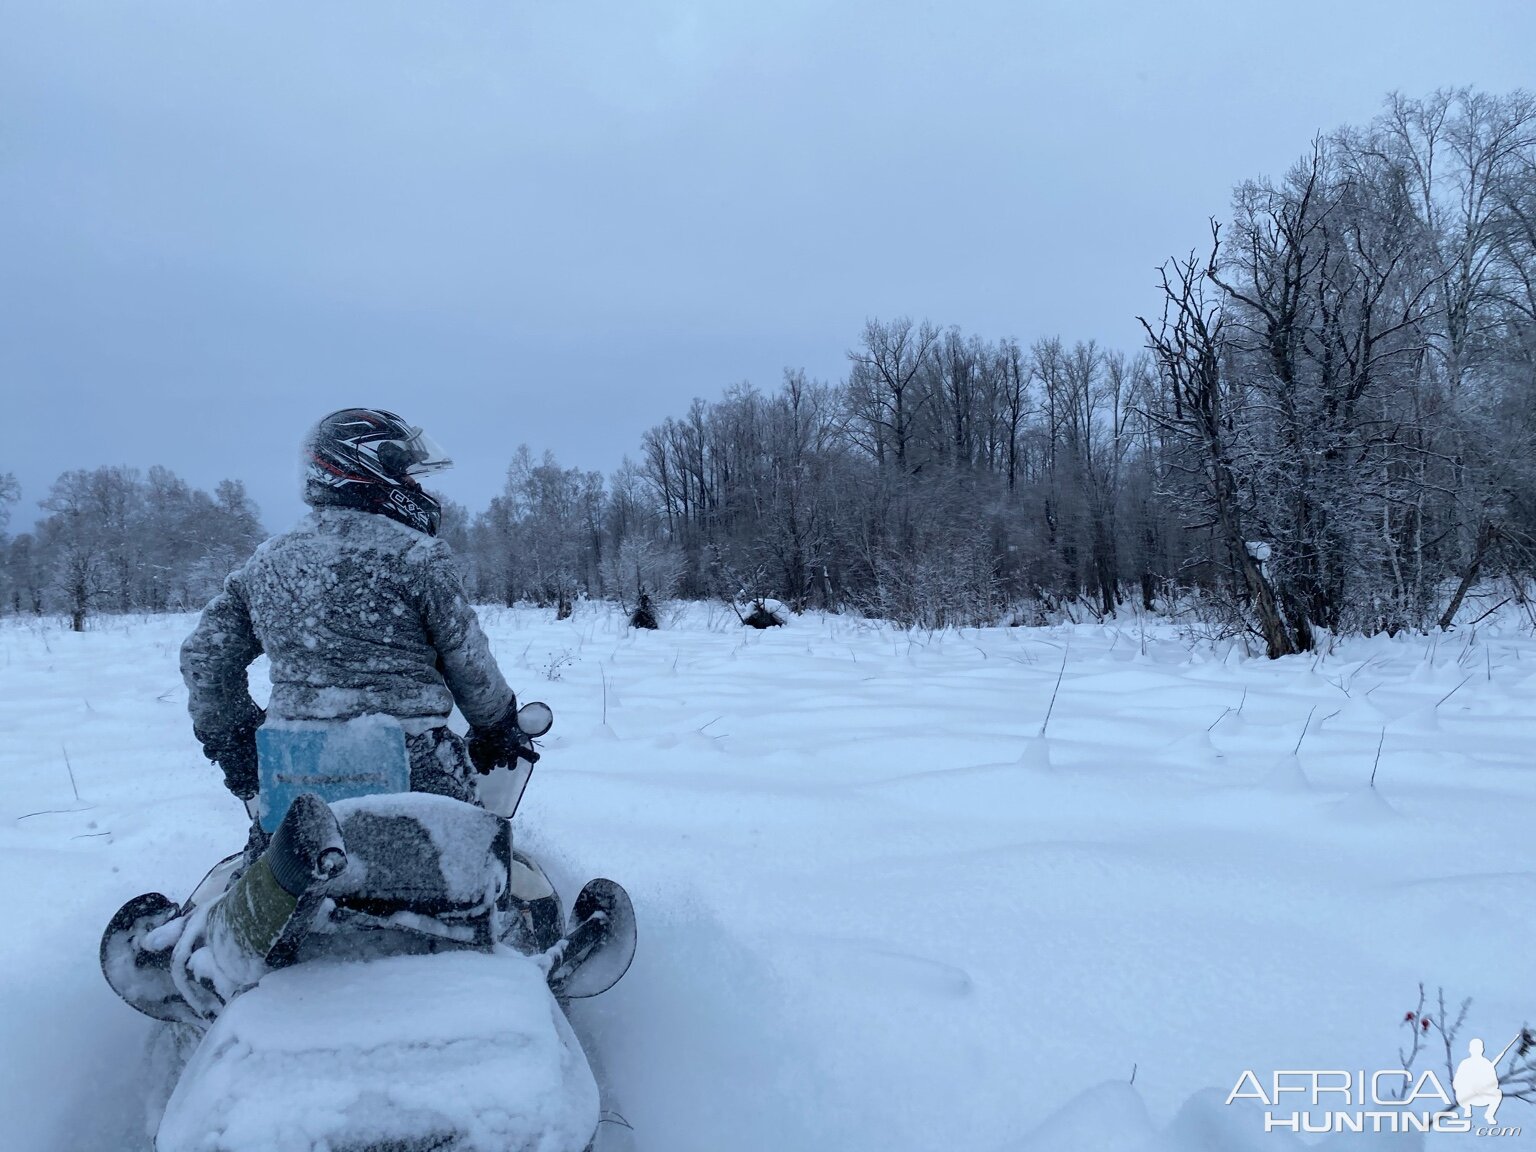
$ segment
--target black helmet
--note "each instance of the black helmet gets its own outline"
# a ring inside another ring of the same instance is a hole
[[[305,499],[309,504],[351,507],[384,515],[435,537],[442,513],[438,501],[424,491],[415,477],[449,467],[452,462],[421,428],[409,425],[396,414],[381,409],[352,408],[335,411],[320,420],[305,440]]]

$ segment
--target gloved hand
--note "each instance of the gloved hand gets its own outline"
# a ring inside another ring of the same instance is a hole
[[[223,772],[226,786],[240,800],[248,800],[256,796],[259,790],[258,759],[255,734],[266,714],[263,710],[253,722],[204,742],[203,749],[206,756],[217,763]]]
[[[470,759],[479,774],[488,774],[498,766],[514,766],[520,758],[534,764],[539,758],[539,753],[534,749],[531,741],[517,726],[515,699],[499,720],[486,728],[473,730],[468,741]]]

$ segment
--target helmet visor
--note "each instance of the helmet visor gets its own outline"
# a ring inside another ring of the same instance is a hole
[[[411,429],[408,438],[387,442],[394,448],[398,449],[399,457],[406,462],[400,471],[405,475],[418,476],[440,471],[451,467],[453,463],[438,443],[417,426]]]

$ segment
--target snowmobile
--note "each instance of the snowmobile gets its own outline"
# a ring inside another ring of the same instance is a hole
[[[156,1128],[155,1152],[251,1152],[274,1149],[326,1152],[581,1152],[592,1149],[604,1115],[594,1072],[564,1012],[570,1001],[603,993],[625,974],[636,950],[635,918],[625,889],[609,879],[589,881],[564,920],[558,896],[537,862],[513,848],[510,823],[538,755],[532,744],[554,721],[540,702],[518,710],[526,751],[515,769],[499,767],[480,781],[482,807],[445,796],[411,792],[404,734],[395,720],[377,715],[341,723],[268,723],[257,733],[261,786],[251,810],[271,839],[259,857],[237,854],[218,863],[181,906],[156,893],[129,900],[107,927],[100,949],[106,981],[133,1007],[167,1022],[184,1061]]]

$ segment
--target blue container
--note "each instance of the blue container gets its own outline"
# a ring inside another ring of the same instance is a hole
[[[258,813],[263,830],[273,833],[296,796],[309,791],[328,803],[357,796],[409,792],[410,766],[403,729],[391,716],[367,716],[344,722],[269,722],[257,731],[260,788]]]

